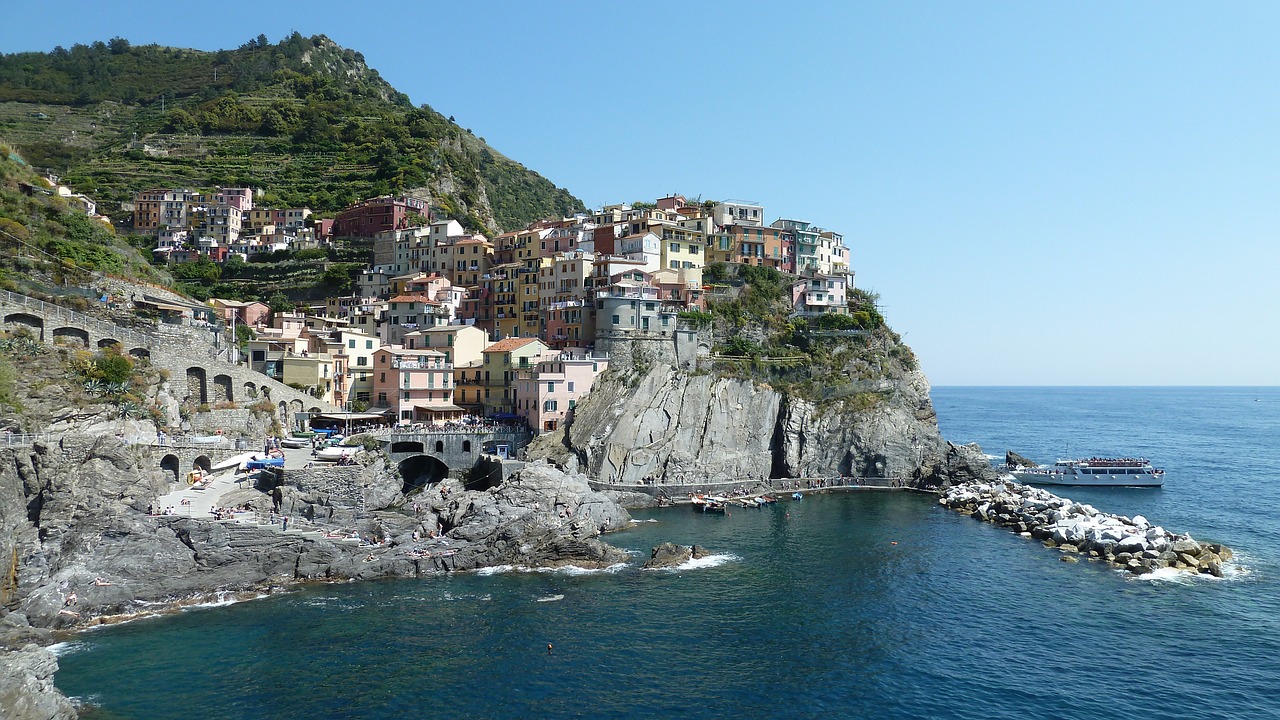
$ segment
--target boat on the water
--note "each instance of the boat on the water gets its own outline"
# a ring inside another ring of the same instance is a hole
[[[1146,458],[1115,458],[1091,457],[1072,460],[1058,460],[1052,465],[1036,465],[1032,466],[1007,464],[1005,469],[1019,482],[1036,485],[1105,486],[1130,487],[1162,487],[1165,473],[1163,469],[1154,468]]]
[[[727,499],[719,496],[701,495],[696,495],[691,498],[692,505],[695,511],[705,512],[717,512],[722,513],[726,512],[727,506]]]

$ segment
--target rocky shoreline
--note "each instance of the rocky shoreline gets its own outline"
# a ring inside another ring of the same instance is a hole
[[[1063,560],[1074,561],[1077,555],[1101,561],[1135,574],[1144,574],[1166,568],[1223,577],[1223,564],[1233,557],[1232,549],[1219,544],[1198,542],[1188,534],[1172,533],[1140,516],[1129,517],[1100,512],[1090,505],[1077,503],[1044,490],[1012,482],[974,483],[957,484],[942,491],[939,504],[983,521],[1007,528],[1063,552]]]
[[[219,499],[220,506],[249,507],[248,518],[266,518],[272,510],[295,519],[286,532],[281,523],[147,514],[148,505],[173,487],[173,478],[113,436],[67,436],[56,442],[0,451],[0,554],[15,558],[17,583],[0,612],[0,703],[8,718],[75,718],[74,709],[52,684],[57,658],[45,648],[61,634],[212,602],[257,597],[314,582],[428,576],[501,565],[606,567],[630,559],[628,554],[601,541],[600,534],[628,527],[631,521],[614,494],[592,491],[586,477],[541,463],[527,464],[497,487],[468,491],[461,480],[449,479],[406,497],[404,478],[378,453],[364,456],[359,479],[366,509],[324,494],[284,485],[269,492],[253,489],[230,490]]]

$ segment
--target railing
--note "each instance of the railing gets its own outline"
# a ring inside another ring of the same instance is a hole
[[[65,320],[74,323],[92,327],[104,334],[108,334],[137,345],[147,345],[151,342],[149,335],[125,328],[58,305],[8,291],[4,291],[3,298],[5,302],[31,308],[46,316]]]
[[[50,442],[54,439],[52,433],[20,434],[6,432],[0,435],[0,447],[22,447],[29,446],[37,442]]]

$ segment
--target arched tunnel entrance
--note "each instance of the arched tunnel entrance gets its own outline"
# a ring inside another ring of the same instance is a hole
[[[447,465],[440,460],[430,455],[416,455],[399,462],[398,469],[403,482],[402,492],[406,494],[424,489],[432,483],[438,482],[448,475],[449,469]]]
[[[210,458],[204,455],[200,455],[193,460],[193,470],[196,469],[207,472],[211,471],[212,465]]]
[[[173,454],[167,454],[162,459],[160,463],[160,468],[173,474],[173,480],[177,481],[180,477],[181,470],[179,457]]]

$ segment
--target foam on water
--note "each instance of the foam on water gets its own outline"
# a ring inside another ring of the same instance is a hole
[[[685,570],[711,568],[720,566],[727,563],[742,560],[739,556],[731,554],[715,554],[697,558],[693,558],[679,565],[668,569],[673,570]]]
[[[547,602],[554,602],[562,600],[566,597],[562,594],[555,594],[537,598],[535,601],[540,603]]]
[[[516,565],[502,565],[477,569],[475,574],[483,576],[499,575],[514,572],[552,574],[574,576],[599,574],[616,573],[628,565],[625,563],[617,563],[604,568],[586,568],[570,565],[555,567],[532,567]]]
[[[60,657],[64,655],[78,650],[85,646],[83,643],[72,641],[65,641],[52,644],[46,648],[55,654],[53,655]]]

